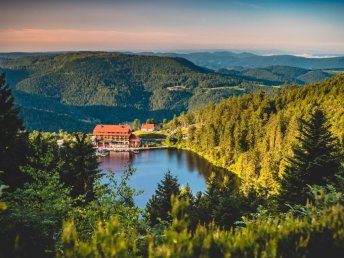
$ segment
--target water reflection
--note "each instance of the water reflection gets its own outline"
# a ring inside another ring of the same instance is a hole
[[[126,170],[131,163],[132,158],[131,157],[131,153],[127,152],[110,152],[109,156],[103,157],[102,157],[98,160],[101,162],[101,166],[100,166],[102,171],[106,171],[111,170],[117,172],[122,172]]]
[[[189,172],[193,172],[196,171],[206,179],[208,179],[212,172],[216,173],[219,176],[228,175],[228,171],[225,169],[218,167],[215,166],[209,162],[205,159],[194,153],[190,151],[185,150],[173,149],[167,149],[166,152],[169,158],[169,160],[173,160],[174,156],[176,158],[178,166],[183,166],[185,163]]]
[[[194,193],[206,190],[206,181],[213,171],[218,176],[228,175],[234,183],[236,181],[234,176],[224,169],[214,166],[205,159],[190,151],[174,149],[161,149],[159,150],[149,150],[141,151],[137,154],[126,152],[111,152],[109,156],[100,158],[100,169],[104,172],[108,171],[109,169],[114,171],[116,175],[120,176],[127,169],[129,165],[137,170],[130,180],[129,184],[137,190],[143,190],[144,192],[141,196],[135,197],[135,201],[138,206],[143,207],[154,192],[158,183],[160,182],[164,175],[169,170],[174,175],[178,177],[178,182],[182,185],[188,184]]]

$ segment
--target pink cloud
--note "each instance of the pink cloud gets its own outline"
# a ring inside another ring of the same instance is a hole
[[[164,32],[126,32],[106,30],[86,30],[64,29],[17,29],[15,30],[0,30],[0,38],[2,39],[0,43],[0,51],[8,51],[19,47],[25,51],[46,49],[44,50],[74,49],[73,48],[78,45],[84,48],[109,48],[113,45],[113,48],[124,48],[139,46],[137,45],[158,44],[177,41],[183,39],[185,35],[176,33]]]

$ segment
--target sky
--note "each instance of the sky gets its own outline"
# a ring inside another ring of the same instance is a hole
[[[344,1],[315,1],[297,0],[283,1],[262,0],[258,1],[250,0],[241,1],[237,0],[104,0],[58,0],[0,0],[0,52],[11,52],[15,51],[30,52],[61,51],[89,50],[112,51],[180,51],[217,50],[248,50],[267,53],[280,52],[297,54],[306,56],[310,54],[344,54]]]

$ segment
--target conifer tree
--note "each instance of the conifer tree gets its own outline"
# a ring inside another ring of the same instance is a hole
[[[179,186],[177,178],[172,175],[169,170],[165,175],[163,179],[158,185],[155,193],[148,202],[146,206],[147,218],[151,226],[153,226],[159,223],[159,220],[166,221],[170,222],[171,220],[170,213],[172,208],[171,199],[171,195],[179,195]]]
[[[14,189],[22,184],[23,178],[20,172],[18,167],[21,160],[25,154],[21,152],[25,149],[25,142],[23,142],[21,137],[18,136],[19,130],[23,129],[23,123],[19,116],[19,108],[15,107],[14,103],[14,99],[12,95],[11,90],[6,83],[4,74],[0,74],[0,169],[3,173],[0,174],[0,178],[5,184],[10,186],[10,190],[14,190]]]
[[[214,218],[214,211],[219,204],[219,202],[221,195],[222,188],[220,180],[216,178],[216,176],[213,172],[207,182],[207,189],[205,193],[200,200],[200,202],[198,206],[198,216],[200,221],[204,223],[210,223]]]
[[[86,134],[80,134],[76,133],[74,136],[74,140],[71,144],[66,144],[62,151],[64,156],[65,164],[62,174],[62,179],[66,185],[72,187],[71,193],[72,197],[76,197],[80,195],[86,195],[86,199],[89,201],[93,199],[94,196],[93,185],[96,179],[100,174],[98,168],[98,164],[92,144],[87,140]]]
[[[282,205],[286,203],[293,204],[303,204],[306,202],[308,194],[308,185],[323,185],[334,181],[336,173],[338,173],[340,169],[340,156],[336,148],[336,139],[334,138],[329,130],[330,127],[322,110],[317,109],[311,114],[311,118],[307,121],[301,119],[300,135],[297,139],[300,141],[299,145],[295,146],[293,149],[294,156],[288,159],[289,164],[286,168],[284,177],[281,181],[280,201]]]

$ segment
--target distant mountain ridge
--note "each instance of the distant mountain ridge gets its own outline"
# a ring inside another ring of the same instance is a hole
[[[149,52],[141,54],[153,55],[170,56],[182,57],[189,60],[197,65],[216,70],[223,68],[230,69],[238,67],[249,68],[262,68],[270,66],[289,66],[307,69],[321,69],[344,68],[344,57],[311,58],[292,55],[267,55],[269,56],[258,55],[246,52],[241,53],[237,53],[226,51],[221,51],[217,52],[204,52],[182,53],[153,53]]]
[[[276,85],[291,84],[295,83],[299,85],[304,85],[310,83],[318,82],[330,77],[334,75],[333,74],[341,72],[341,70],[320,70],[322,69],[312,70],[287,66],[276,66],[271,66],[264,68],[247,68],[249,69],[237,68],[232,70],[226,69],[220,69],[216,72],[223,74],[239,76],[247,80],[254,80],[259,81],[267,85]]]

